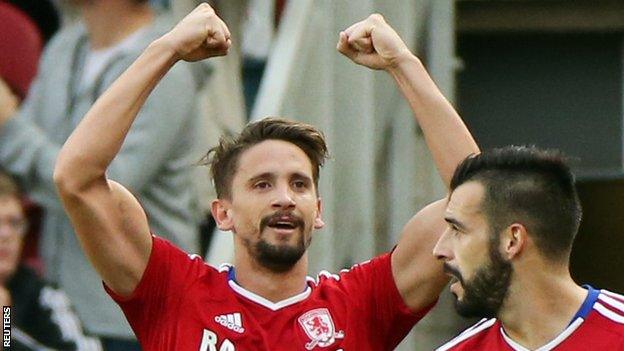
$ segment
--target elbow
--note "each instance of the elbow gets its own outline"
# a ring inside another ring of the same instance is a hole
[[[67,166],[66,163],[57,161],[54,169],[53,176],[53,181],[55,185],[57,190],[62,197],[70,194],[76,192],[77,187],[76,182],[72,180],[71,172],[70,167]]]
[[[100,178],[92,172],[77,158],[63,157],[67,155],[60,154],[56,162],[53,174],[53,181],[59,194],[63,197],[69,197],[78,195],[90,186],[94,182]],[[103,172],[101,177],[104,177]]]

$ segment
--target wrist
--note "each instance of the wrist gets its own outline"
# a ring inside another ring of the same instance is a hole
[[[165,34],[165,35],[155,40],[150,44],[146,50],[153,52],[160,57],[164,58],[172,64],[174,64],[181,59],[177,51],[175,46],[169,38],[168,35],[170,34]]]
[[[386,69],[387,72],[394,76],[400,75],[407,70],[408,70],[415,65],[419,65],[422,66],[422,63],[418,57],[413,54],[408,50],[407,50],[402,53],[394,58]]]

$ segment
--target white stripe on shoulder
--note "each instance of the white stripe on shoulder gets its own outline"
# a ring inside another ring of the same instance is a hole
[[[228,263],[223,263],[219,265],[218,271],[221,272],[229,272],[229,271],[233,266],[232,264]]]
[[[323,270],[319,272],[317,276],[317,281],[320,281],[320,277],[324,277],[328,279],[333,279],[337,281],[341,280],[340,279],[340,276],[336,274],[333,274],[325,270]]]
[[[619,301],[624,302],[624,295],[619,294],[606,290],[602,289],[604,290],[600,290],[601,293],[613,298]]]
[[[483,319],[478,322],[473,326],[469,328],[450,341],[436,349],[436,351],[445,351],[449,350],[460,343],[481,332],[491,327],[496,323],[496,318],[490,319]]]
[[[612,307],[615,309],[619,310],[620,313],[624,315],[624,302],[619,301],[616,299],[611,297],[606,294],[600,294],[598,298],[603,302]]]
[[[596,302],[593,307],[594,309],[607,318],[617,323],[624,324],[624,316],[617,313],[605,307],[605,306],[598,302]]]

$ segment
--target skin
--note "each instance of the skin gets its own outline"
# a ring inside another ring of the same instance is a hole
[[[490,232],[487,222],[481,211],[481,200],[485,191],[479,183],[471,182],[457,188],[450,196],[446,209],[444,218],[448,225],[446,229],[435,246],[434,255],[444,259],[445,263],[461,274],[463,280],[468,281],[472,278],[477,270],[488,262],[488,256],[482,253],[487,252]],[[452,293],[461,301],[464,295],[463,285],[458,281],[453,281],[450,287]]]
[[[261,239],[277,247],[295,247],[303,242],[306,248],[311,240],[312,230],[322,228],[324,224],[321,218],[321,201],[317,196],[317,192],[313,180],[311,162],[305,153],[295,145],[284,141],[274,140],[266,140],[246,150],[240,157],[237,170],[233,178],[231,199],[217,199],[213,201],[212,210],[220,229],[226,231],[232,230],[235,235],[235,260],[237,267],[237,281],[246,288],[260,292],[274,301],[278,301],[289,297],[291,287],[301,292],[305,281],[299,277],[307,272],[307,256],[303,256],[288,272],[277,274],[259,263],[253,248]],[[303,220],[305,226],[293,229],[279,229],[268,227],[260,232],[260,223],[263,217],[269,216],[278,211],[289,213]],[[266,279],[259,279],[258,270],[272,278]],[[281,277],[280,285],[271,281],[277,276]]]
[[[6,222],[13,221],[25,221],[25,215],[20,200],[13,196],[9,195],[0,196],[0,306],[11,306],[11,297],[10,293],[6,287],[7,282],[13,275],[18,267],[23,243],[23,233],[10,225]]]
[[[497,315],[508,335],[514,340],[528,349],[536,349],[546,344],[560,334],[568,325],[587,295],[587,291],[576,284],[570,276],[568,261],[554,261],[542,255],[527,229],[521,222],[512,223],[498,234],[500,241],[497,249],[503,259],[512,263],[513,273],[507,295]],[[471,181],[458,186],[450,196],[445,213],[447,228],[438,241],[433,252],[437,258],[461,274],[464,281],[470,281],[477,270],[488,263],[488,245],[489,225],[481,206],[484,194],[484,188],[479,182]],[[460,301],[466,295],[461,282],[454,282],[450,288]]]
[[[4,285],[13,274],[17,268],[23,243],[23,234],[11,226],[6,222],[13,221],[25,221],[25,216],[20,201],[12,196],[0,196],[0,284]]]

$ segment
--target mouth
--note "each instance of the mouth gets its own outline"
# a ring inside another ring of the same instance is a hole
[[[294,232],[299,228],[303,228],[303,220],[296,216],[291,213],[283,214],[285,213],[277,213],[273,215],[266,217],[262,220],[261,227],[263,229],[267,227],[280,234],[290,234]]]
[[[443,268],[446,275],[450,277],[450,285],[451,291],[455,293],[458,289],[463,289],[463,280],[459,271],[454,267],[447,263],[444,263],[444,267]]]

